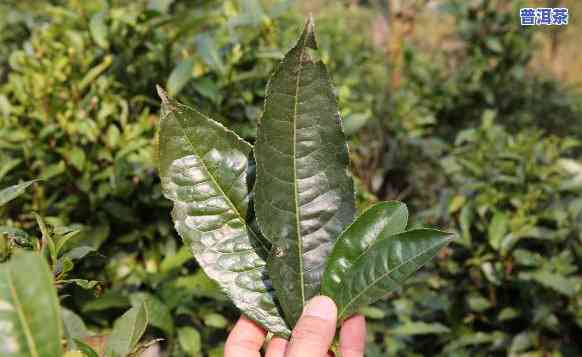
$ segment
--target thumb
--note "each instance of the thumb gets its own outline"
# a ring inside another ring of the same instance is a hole
[[[336,305],[329,297],[323,296],[316,296],[309,301],[305,306],[302,314],[296,326],[293,330],[287,351],[286,357],[322,357],[326,356],[334,337],[336,329],[337,311]]]

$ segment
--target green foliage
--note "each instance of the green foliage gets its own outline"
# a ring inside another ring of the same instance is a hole
[[[178,332],[178,338],[181,346],[184,351],[192,356],[199,356],[201,352],[202,348],[202,343],[201,339],[200,334],[197,330],[191,327],[182,327]]]
[[[462,266],[464,280],[473,287],[463,298],[459,292],[451,291],[452,296],[458,296],[457,304],[465,303],[475,315],[474,324],[500,337],[497,341],[506,343],[510,352],[518,353],[534,350],[554,351],[559,350],[566,355],[574,348],[573,338],[582,326],[576,300],[582,295],[582,280],[580,276],[580,215],[576,208],[579,192],[565,186],[571,177],[563,166],[569,152],[581,143],[555,137],[542,137],[539,131],[526,131],[512,136],[490,120],[485,119],[481,127],[464,131],[458,134],[455,150],[443,162],[452,182],[458,189],[448,205],[463,236],[455,255],[468,255]],[[520,304],[515,306],[512,296],[520,296]],[[460,271],[452,276],[457,280],[461,279]]]
[[[533,31],[521,27],[515,16],[524,5],[522,1],[516,1],[511,4],[497,0],[471,2],[467,1],[451,0],[441,6],[439,16],[452,16],[454,23],[454,36],[446,42],[449,49],[435,53],[424,53],[413,46],[408,46],[404,52],[403,85],[394,95],[391,110],[405,128],[415,136],[435,133],[444,138],[452,139],[456,130],[477,125],[483,110],[494,110],[508,128],[517,129],[534,125],[548,131],[565,135],[574,133],[582,134],[582,127],[579,123],[580,109],[580,99],[578,95],[565,91],[559,82],[541,75],[532,75],[531,60],[539,46],[534,40]]]
[[[5,187],[36,178],[44,179],[42,184],[31,185],[27,195],[2,207],[1,232],[3,259],[9,258],[12,248],[40,246],[33,210],[38,212],[46,223],[48,233],[58,242],[69,231],[79,231],[56,253],[51,239],[45,239],[47,255],[63,274],[56,279],[65,306],[80,315],[92,330],[101,331],[111,327],[115,317],[134,303],[137,294],[147,293],[164,318],[153,320],[150,335],[166,338],[164,346],[179,356],[182,350],[175,342],[176,327],[193,326],[201,330],[205,353],[224,342],[224,332],[235,315],[219,289],[197,268],[188,252],[180,249],[168,216],[169,204],[163,199],[157,177],[153,141],[159,108],[154,89],[156,83],[165,83],[178,63],[188,58],[193,59],[192,76],[180,92],[214,112],[238,131],[251,133],[259,106],[254,110],[241,99],[257,102],[254,88],[259,83],[264,86],[278,47],[271,16],[280,16],[285,9],[282,2],[252,21],[249,12],[257,11],[236,2],[209,1],[193,4],[182,1],[166,2],[169,6],[161,6],[162,1],[143,1],[23,3],[8,7],[14,16],[0,20],[2,30],[0,49],[8,54],[0,60],[0,176]],[[226,91],[214,86],[224,80]],[[189,40],[194,33],[198,37],[194,44]]]
[[[0,303],[2,307],[0,317],[3,329],[0,341],[2,355],[10,357],[41,356],[57,356],[63,354],[60,343],[61,331],[59,306],[56,292],[48,266],[42,257],[35,253],[24,253],[14,257],[10,262],[2,265],[0,275]]]
[[[197,111],[167,98],[166,92],[157,87],[163,103],[159,135],[160,174],[164,195],[174,203],[172,214],[176,229],[206,273],[217,282],[238,308],[273,334],[288,338],[296,323],[307,300],[323,291],[337,302],[340,321],[395,289],[427,262],[450,241],[450,234],[430,229],[419,229],[401,233],[406,226],[407,212],[405,205],[398,202],[388,202],[375,206],[344,231],[353,219],[355,209],[352,179],[347,174],[348,155],[330,79],[323,62],[314,60],[309,50],[317,50],[313,18],[309,18],[297,43],[285,56],[274,72],[267,87],[264,112],[258,127],[257,143],[254,148],[231,131]],[[368,238],[357,244],[361,231]],[[255,213],[260,231],[256,230]],[[390,213],[385,217],[377,212]]]
[[[576,338],[581,333],[580,314],[580,284],[582,233],[580,210],[580,97],[554,79],[533,69],[530,62],[539,47],[531,31],[523,30],[515,20],[515,4],[493,1],[449,1],[439,10],[451,15],[455,25],[446,45],[428,52],[409,43],[403,54],[402,85],[391,93],[387,132],[379,144],[387,148],[375,162],[380,162],[377,172],[370,173],[374,166],[361,170],[371,176],[366,185],[378,198],[403,196],[419,214],[411,217],[412,225],[419,220],[455,227],[460,238],[442,254],[448,262],[437,261],[427,279],[430,286],[415,285],[415,278],[392,301],[377,303],[378,310],[364,310],[377,344],[368,350],[371,355],[526,355],[547,354],[565,356],[581,354]]]
[[[27,188],[35,182],[35,180],[31,180],[22,183],[5,188],[0,191],[0,207],[3,206],[10,201],[14,199],[23,193],[24,193]]]
[[[387,293],[396,289],[415,272],[433,258],[436,253],[450,241],[450,235],[444,232],[427,229],[418,229],[406,231],[408,212],[406,206],[399,202],[383,202],[375,205],[368,209],[340,234],[327,260],[322,286],[322,293],[333,298],[338,307],[338,319],[343,320],[363,307],[381,298]]]
[[[73,259],[81,259],[86,253],[81,246],[66,252],[65,243],[80,232],[71,227],[60,227],[51,231],[42,217],[34,213],[41,232],[41,238],[29,246],[23,248],[34,252],[23,252],[21,247],[6,246],[5,256],[12,256],[10,260],[0,266],[1,275],[0,284],[0,302],[3,307],[0,322],[7,328],[2,335],[2,353],[8,356],[53,356],[62,355],[62,339],[66,338],[67,354],[92,357],[98,354],[80,340],[91,336],[82,319],[73,312],[61,307],[57,295],[57,289],[64,284],[74,283],[85,289],[92,289],[98,282],[79,279],[65,279],[74,266]],[[144,300],[115,321],[114,328],[108,338],[105,353],[107,357],[136,355],[147,344],[138,344],[148,324],[148,306],[155,307],[151,300]],[[1,191],[8,192],[12,199],[20,195],[33,180]],[[163,321],[156,313],[157,322]]]
[[[172,356],[222,355],[222,343],[238,314],[218,285],[208,278],[177,240],[157,178],[154,139],[159,107],[154,88],[156,83],[170,88],[181,101],[201,109],[251,143],[255,140],[257,119],[261,116],[268,77],[296,34],[300,15],[291,1],[150,0],[123,1],[7,0],[0,2],[0,54],[0,189],[40,178],[20,196],[0,206],[0,260],[9,262],[25,250],[43,251],[63,306],[63,342],[88,356],[102,349],[92,342],[109,334],[116,319],[128,309],[145,302],[151,320],[142,340],[164,339],[162,346]],[[342,1],[326,6],[317,14],[320,57],[333,74],[344,129],[350,136],[350,155],[358,208],[369,206],[377,200],[404,199],[416,214],[409,218],[411,229],[421,221],[458,230],[459,240],[444,250],[430,267],[409,280],[405,288],[360,311],[368,317],[369,339],[367,355],[581,355],[576,338],[581,335],[580,286],[582,223],[580,142],[580,96],[529,62],[539,54],[535,31],[519,28],[514,2],[446,0],[433,15],[450,19],[452,33],[438,49],[407,39],[401,68],[370,40],[370,24],[376,24],[377,11],[363,6],[345,8]],[[395,88],[389,77],[398,74],[401,85]]]
[[[347,273],[341,279],[341,285],[331,293],[338,307],[338,318],[343,319],[358,311],[363,307],[380,299],[388,293],[397,289],[418,270],[436,256],[436,254],[452,240],[449,233],[431,229],[415,229],[392,235],[381,235],[355,260]]]
[[[149,321],[148,312],[144,303],[141,304],[130,309],[115,322],[112,332],[107,342],[106,351],[106,356],[110,357],[127,356],[133,353],[137,346],[139,341],[144,333]]]
[[[326,266],[322,284],[322,293],[329,296],[341,286],[341,280],[354,263],[373,243],[378,236],[383,236],[388,237],[403,232],[406,228],[408,217],[408,211],[406,205],[399,202],[393,201],[391,202],[384,202],[376,204],[365,211],[351,224],[341,233],[341,238],[334,245],[329,255],[329,261]]]
[[[481,126],[459,132],[454,144],[439,161],[449,188],[441,193],[441,205],[425,214],[453,224],[460,237],[450,249],[445,251],[447,262],[439,261],[428,279],[429,287],[410,282],[395,300],[377,305],[389,314],[371,315],[371,329],[383,338],[391,356],[403,352],[423,354],[428,347],[443,354],[482,356],[500,353],[522,354],[539,352],[566,356],[579,354],[580,350],[575,341],[581,327],[579,301],[582,291],[580,258],[582,238],[580,223],[580,185],[573,184],[580,170],[569,157],[580,146],[580,141],[552,136],[543,136],[539,130],[526,130],[514,135],[495,122],[491,113],[485,113]],[[385,324],[391,326],[387,332],[381,330]]]

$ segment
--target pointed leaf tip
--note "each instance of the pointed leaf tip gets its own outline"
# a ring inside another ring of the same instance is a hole
[[[305,23],[304,29],[300,41],[303,46],[314,49],[318,49],[317,42],[315,36],[315,22],[314,18],[312,14],[310,14]]]
[[[157,93],[160,98],[164,104],[167,104],[169,100],[168,97],[167,93],[165,91],[161,86],[156,84],[156,87]]]
[[[310,12],[308,17],[306,21],[306,27],[310,28],[313,32],[315,22],[314,18],[313,13]]]

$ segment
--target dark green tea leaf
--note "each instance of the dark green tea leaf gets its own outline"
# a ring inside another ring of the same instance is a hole
[[[255,155],[257,161],[256,214],[261,231],[273,244],[268,269],[289,326],[294,325],[306,301],[319,292],[326,257],[339,234],[353,219],[355,210],[353,182],[347,171],[349,157],[332,84],[324,64],[311,58],[310,49],[317,49],[313,20],[309,19],[298,43],[288,52],[270,79],[267,89],[264,113],[259,123]]]
[[[354,262],[364,254],[365,254],[370,245],[374,243],[378,237],[387,237],[404,231],[406,227],[408,218],[408,211],[405,204],[398,202],[381,202],[371,207],[356,219],[340,236],[334,246],[326,262],[326,269],[323,277],[322,286],[322,294],[329,296],[336,296],[342,287],[342,282]]]
[[[250,197],[247,176],[252,147],[231,131],[195,110],[171,100],[159,89],[163,102],[159,139],[160,173],[164,195],[174,202],[173,218],[176,229],[186,244],[190,246],[195,257],[208,276],[216,281],[240,310],[246,315],[277,335],[288,336],[289,332],[275,304],[271,284],[267,276],[265,257],[270,247],[247,223],[253,215],[249,208]]]
[[[432,229],[417,229],[393,235],[381,237],[375,242],[355,261],[343,281],[341,286],[332,297],[338,306],[338,319],[345,319],[361,307],[372,303],[400,286],[410,276],[434,257],[441,248],[451,241],[452,236],[448,233]]]

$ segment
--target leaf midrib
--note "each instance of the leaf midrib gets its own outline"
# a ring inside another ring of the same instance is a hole
[[[247,222],[242,216],[239,211],[230,198],[226,194],[212,173],[208,168],[203,158],[200,154],[195,148],[194,144],[190,138],[187,134],[185,128],[180,120],[173,111],[171,112],[175,117],[180,127],[189,144],[192,151],[196,156],[200,158],[201,164],[207,174],[212,181],[214,185],[220,192],[236,215],[246,227],[247,226]],[[256,237],[256,234],[253,229],[248,229],[247,232],[252,232],[256,239],[262,247],[265,252],[268,253],[268,251],[261,240]],[[209,121],[213,120],[203,114],[193,109],[192,110],[198,115],[204,118],[205,120]],[[249,151],[253,149],[250,147]],[[241,141],[244,145],[245,143]]]
[[[136,322],[138,318],[138,316],[141,311],[138,310],[131,324],[130,333],[128,336],[128,344],[126,350],[129,352],[131,352],[131,348],[133,344],[133,342],[135,338],[135,334],[137,326],[136,327]]]
[[[18,317],[23,329],[27,342],[32,357],[37,357],[39,356],[35,343],[30,327],[22,310],[22,306],[19,299],[15,288],[13,282],[12,273],[9,269],[7,272],[8,279],[8,283],[13,301],[14,301]]]
[[[298,65],[294,102],[293,124],[292,122],[293,132],[292,158],[293,174],[294,202],[295,208],[296,233],[298,250],[299,268],[298,270],[300,283],[301,305],[305,305],[306,298],[305,297],[304,269],[303,252],[303,248],[300,230],[299,205],[299,198],[297,182],[296,155],[296,146],[297,142],[296,138],[297,124],[298,100],[301,75],[303,67],[303,57],[307,36],[305,36],[300,48],[299,59],[299,67]]]
[[[361,258],[368,253],[373,246],[378,243],[382,242],[386,239],[389,239],[393,237],[407,232],[408,231],[404,230],[403,231],[385,236],[376,238],[376,239],[371,242],[358,256],[353,259],[348,269],[343,271],[344,275],[355,265],[356,265]],[[386,228],[385,228],[380,232],[379,236],[383,235],[383,233]],[[355,220],[346,230],[350,228],[355,222]],[[341,235],[340,233],[340,238],[343,233],[343,231]]]
[[[411,257],[405,261],[391,269],[385,273],[381,274],[378,278],[375,279],[351,299],[344,306],[338,315],[341,320],[344,314],[352,304],[364,294],[373,286],[386,277],[401,267],[409,263],[413,260],[421,256],[431,250],[441,245],[445,244],[450,240],[446,239],[433,245],[419,253]],[[422,266],[418,266],[416,270],[417,270]],[[394,281],[398,284],[400,282]]]

